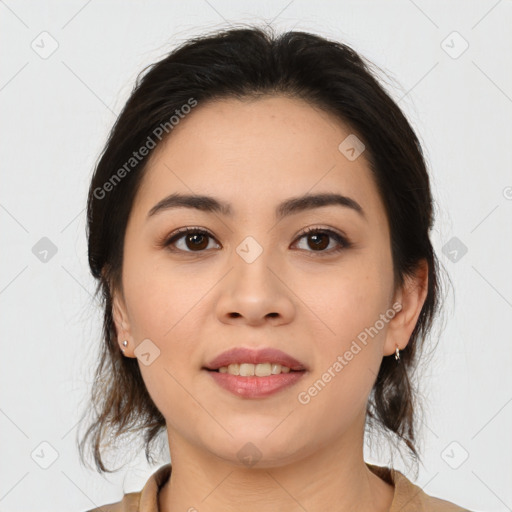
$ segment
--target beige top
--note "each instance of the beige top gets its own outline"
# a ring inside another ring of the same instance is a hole
[[[387,482],[394,485],[395,489],[393,500],[389,512],[471,512],[466,509],[444,500],[427,495],[421,488],[415,485],[397,470],[366,463],[370,470]],[[153,473],[140,492],[126,493],[121,501],[86,511],[89,512],[159,512],[158,505],[158,491],[169,479],[171,472],[171,465],[169,462]]]

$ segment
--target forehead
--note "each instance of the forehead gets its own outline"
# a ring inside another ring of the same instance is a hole
[[[354,136],[349,127],[333,115],[312,106],[302,100],[278,96],[248,100],[226,99],[214,101],[199,105],[175,127],[168,138],[155,149],[147,165],[146,174],[137,198],[137,207],[147,213],[160,199],[173,192],[207,194],[221,198],[234,205],[234,213],[251,210],[270,203],[277,204],[285,198],[311,193],[336,192],[353,198],[375,216],[383,215],[383,207],[364,153],[352,161],[338,148],[343,141]]]

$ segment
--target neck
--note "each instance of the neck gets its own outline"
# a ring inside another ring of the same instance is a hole
[[[329,444],[308,457],[297,458],[288,464],[279,467],[261,464],[251,468],[243,468],[220,459],[210,453],[205,453],[190,445],[183,439],[173,435],[169,440],[171,449],[172,474],[170,479],[161,490],[159,496],[159,511],[166,512],[185,510],[207,512],[238,512],[242,503],[245,512],[267,511],[274,512],[285,510],[292,512],[318,512],[326,510],[388,512],[393,499],[394,487],[377,477],[365,464],[362,451],[362,438],[360,445],[341,441],[335,446]]]

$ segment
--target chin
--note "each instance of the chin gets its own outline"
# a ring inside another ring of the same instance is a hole
[[[268,434],[271,430],[267,429],[263,432],[256,429],[244,429],[232,437],[227,434],[220,439],[209,437],[207,441],[207,449],[221,460],[239,467],[254,468],[264,468],[279,467],[295,461],[302,456],[304,452],[303,447],[299,446],[295,447],[290,445],[290,435],[286,432]]]

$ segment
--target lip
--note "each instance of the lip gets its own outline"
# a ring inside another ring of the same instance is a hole
[[[238,363],[250,363],[254,364],[267,363],[274,363],[288,367],[292,370],[297,371],[308,370],[308,368],[302,363],[288,354],[280,350],[268,347],[257,349],[253,349],[241,347],[237,347],[224,352],[217,356],[203,367],[208,370],[217,370],[221,367],[227,366]],[[264,379],[267,377],[255,377],[258,379]],[[249,377],[241,377],[244,379],[252,379]]]
[[[264,398],[293,385],[305,375],[307,371],[299,371],[282,374],[277,374],[264,377],[245,377],[205,370],[218,385],[222,388],[241,398]]]

